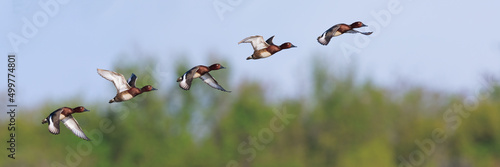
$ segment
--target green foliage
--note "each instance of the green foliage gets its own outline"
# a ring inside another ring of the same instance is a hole
[[[78,99],[46,105],[35,110],[20,112],[17,118],[17,160],[4,160],[0,162],[1,166],[196,166],[224,166],[229,165],[250,166],[398,166],[403,162],[401,158],[411,162],[412,153],[423,152],[424,157],[416,166],[500,166],[500,109],[500,88],[493,84],[488,97],[478,100],[477,106],[469,111],[465,109],[467,116],[461,115],[457,110],[451,115],[460,118],[460,122],[446,120],[446,111],[456,105],[465,105],[461,96],[447,96],[420,88],[411,88],[403,91],[377,87],[369,82],[361,83],[354,81],[355,75],[352,71],[340,77],[326,72],[325,68],[316,66],[314,74],[315,88],[311,95],[312,99],[291,99],[275,104],[267,102],[261,85],[253,83],[230,87],[236,89],[230,94],[218,91],[196,82],[191,91],[184,91],[175,86],[139,96],[127,102],[109,104],[105,101],[85,106],[92,112],[74,115],[92,141],[82,141],[64,127],[60,135],[52,135],[47,130],[47,125],[39,124],[50,112],[61,106],[78,106]],[[153,61],[146,61],[147,68],[132,67],[118,70],[129,76],[133,72],[141,77],[138,85],[157,82],[152,75]],[[441,142],[432,139],[434,149],[429,154],[424,151],[432,145],[419,146],[416,142],[431,141],[435,129],[446,130],[446,138]],[[223,70],[213,74],[224,86],[228,72]],[[175,68],[179,75],[189,69],[184,64]],[[0,128],[0,134],[9,134],[5,128]],[[285,113],[291,117],[284,119],[278,115]],[[5,119],[0,124],[7,124]],[[450,128],[457,124],[457,129]]]

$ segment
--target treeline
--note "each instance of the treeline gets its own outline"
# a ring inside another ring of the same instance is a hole
[[[308,97],[289,99],[276,103],[267,102],[263,88],[257,83],[234,86],[233,93],[229,94],[208,88],[201,82],[195,82],[192,91],[184,91],[174,87],[140,96],[124,103],[109,104],[105,101],[85,106],[93,111],[75,115],[84,130],[93,141],[85,141],[75,136],[67,129],[62,127],[61,135],[53,135],[48,132],[47,126],[40,123],[50,112],[61,106],[73,106],[82,105],[76,99],[58,103],[47,104],[39,108],[21,112],[17,115],[16,160],[8,159],[5,149],[5,159],[0,162],[1,166],[213,166],[285,166],[289,167],[298,166],[385,166],[500,166],[500,90],[497,84],[488,84],[474,96],[448,95],[418,87],[410,88],[383,88],[370,83],[355,83],[353,73],[342,77],[326,72],[321,66],[314,70],[314,90]],[[124,69],[113,69],[126,74],[134,73],[141,77],[136,85],[155,83],[154,77],[146,77],[153,72],[137,68]],[[224,85],[229,71],[221,71],[213,74]],[[7,129],[0,127],[0,135],[8,134]],[[111,98],[114,90],[102,94]],[[178,67],[178,75],[188,67]],[[8,120],[2,120],[0,124],[6,125]]]

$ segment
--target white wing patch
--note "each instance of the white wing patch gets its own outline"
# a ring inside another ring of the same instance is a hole
[[[213,88],[223,91],[227,92],[231,92],[226,90],[221,86],[220,86],[214,78],[208,73],[207,73],[203,75],[199,78],[201,79],[206,83]]]
[[[265,42],[262,36],[257,35],[255,36],[251,36],[244,39],[237,44],[244,43],[251,43],[255,51],[267,48],[270,45],[266,42]]]
[[[347,33],[359,33],[365,35],[369,35],[373,33],[374,32],[362,32],[355,30],[348,30]]]
[[[187,73],[182,76],[182,80],[179,84],[181,88],[185,90],[189,90],[190,88],[190,86],[187,82],[187,81],[186,77]]]
[[[67,128],[71,130],[75,135],[85,140],[90,140],[84,133],[80,127],[77,121],[70,115],[71,116],[66,117],[65,119],[61,120]]]
[[[60,132],[59,126],[58,125],[60,124],[55,125],[57,124],[54,124],[52,117],[54,116],[52,115],[48,117],[49,124],[48,128],[50,133],[51,132],[53,134],[59,134]]]
[[[97,69],[99,75],[108,80],[112,82],[116,88],[118,93],[125,91],[131,88],[131,87],[127,82],[127,81],[123,75],[112,71],[100,69]]]
[[[325,36],[320,37],[322,38],[318,38],[318,42],[323,45],[327,45],[329,43],[325,38]]]

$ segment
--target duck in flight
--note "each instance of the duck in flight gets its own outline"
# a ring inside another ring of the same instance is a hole
[[[100,69],[97,69],[98,74],[107,80],[111,81],[114,85],[117,90],[117,93],[115,97],[109,101],[109,103],[126,101],[129,100],[142,93],[152,91],[157,89],[152,87],[151,85],[148,85],[141,88],[140,89],[136,87],[136,83],[137,77],[135,74],[132,74],[128,81],[127,83],[127,81],[123,75],[112,71]]]
[[[218,63],[216,63],[208,67],[203,65],[199,65],[192,68],[185,73],[180,77],[176,81],[179,82],[180,89],[181,88],[185,90],[189,90],[191,86],[192,80],[196,78],[199,78],[213,88],[226,92],[232,92],[226,90],[221,86],[219,85],[215,79],[211,76],[209,72],[213,70],[225,69],[224,68],[226,67],[224,67]]]
[[[274,36],[271,37],[265,41],[263,37],[258,35],[254,35],[256,36],[251,36],[244,39],[237,44],[245,43],[249,43],[253,46],[254,52],[251,56],[247,57],[247,60],[252,59],[259,59],[268,57],[284,49],[288,49],[290,48],[297,47],[296,46],[289,42],[284,43],[279,46],[275,45],[272,40],[273,40]]]
[[[49,132],[55,135],[59,134],[60,132],[60,122],[63,122],[65,126],[73,132],[78,137],[89,141],[90,139],[86,136],[76,120],[72,115],[72,114],[76,113],[80,113],[84,112],[89,111],[82,106],[80,106],[75,108],[63,107],[58,109],[54,111],[46,118],[42,121],[42,124],[48,123],[48,128]]]
[[[366,25],[359,21],[358,21],[348,25],[343,23],[339,24],[333,26],[327,30],[320,36],[317,39],[318,42],[323,45],[328,45],[328,44],[333,36],[334,37],[341,35],[345,33],[359,33],[365,35],[369,35],[373,33],[374,32],[361,32],[353,29],[355,28],[366,27]]]

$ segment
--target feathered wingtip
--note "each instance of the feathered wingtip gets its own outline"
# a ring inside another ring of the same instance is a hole
[[[259,37],[263,37],[259,35],[255,35],[253,36],[252,36],[245,38],[239,42],[237,43],[239,44],[243,43],[247,43],[252,42],[248,40],[250,39]]]
[[[366,35],[370,35],[374,32],[361,32],[361,34]]]
[[[266,40],[266,44],[267,43],[270,45],[274,45],[273,41],[272,41],[274,37],[274,35],[272,36]]]

